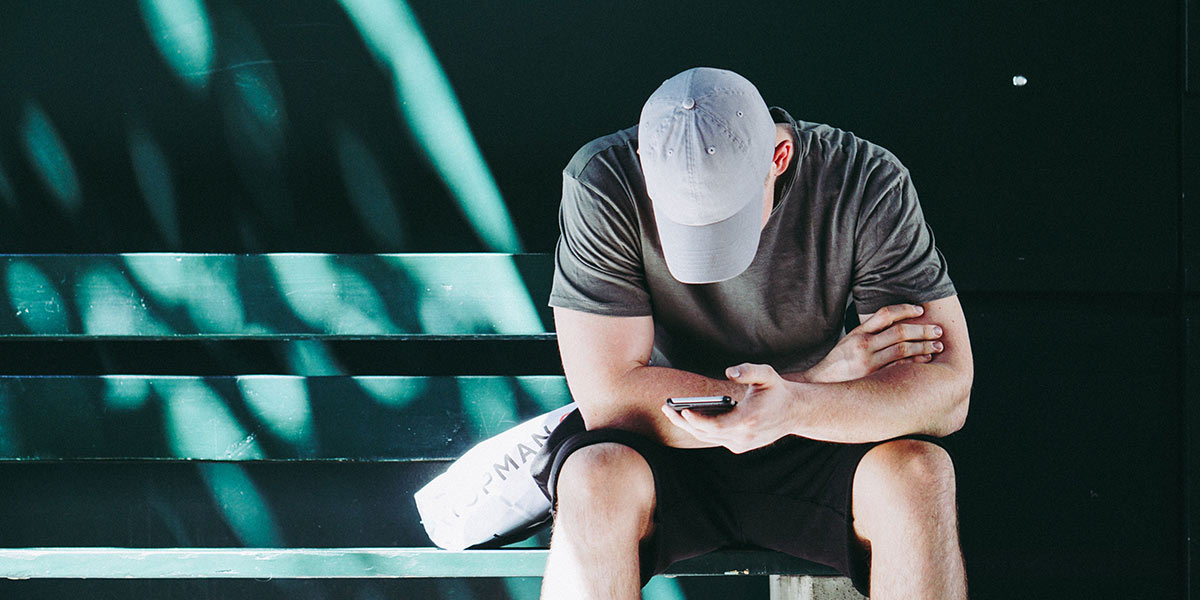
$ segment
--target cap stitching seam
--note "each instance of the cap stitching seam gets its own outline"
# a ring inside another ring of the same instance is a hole
[[[747,142],[736,135],[726,124],[724,120],[707,108],[701,108],[700,112],[707,116],[709,121],[719,128],[722,133],[732,142],[737,145],[739,151],[745,151],[748,147]]]

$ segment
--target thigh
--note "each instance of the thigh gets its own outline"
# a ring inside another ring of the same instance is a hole
[[[884,442],[864,444],[839,444],[789,437],[765,448],[735,457],[736,462],[721,466],[734,489],[730,495],[738,525],[746,543],[779,551],[833,567],[852,579],[859,591],[866,594],[869,582],[869,557],[854,531],[852,508],[854,477],[863,458],[871,449]]]
[[[651,534],[644,542],[641,549],[641,574],[644,583],[677,561],[709,552],[736,543],[735,522],[720,494],[721,486],[710,465],[713,456],[730,453],[723,449],[684,450],[667,447],[647,438],[630,432],[612,429],[584,430],[581,419],[575,424],[570,416],[548,441],[534,465],[535,476],[557,511],[557,482],[563,465],[572,453],[592,445],[612,443],[624,445],[638,452],[650,467],[655,487],[655,504]]]

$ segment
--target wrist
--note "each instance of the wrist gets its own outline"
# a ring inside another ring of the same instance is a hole
[[[803,371],[791,372],[782,374],[781,377],[787,381],[795,383],[812,383],[816,381],[811,374],[812,369]]]
[[[787,386],[791,397],[788,406],[788,429],[789,433],[803,437],[808,437],[809,429],[812,423],[811,408],[814,404],[812,400],[813,394],[818,386],[807,381],[791,381]]]

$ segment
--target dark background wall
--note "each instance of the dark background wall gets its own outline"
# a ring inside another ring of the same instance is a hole
[[[635,122],[641,103],[660,81],[689,66],[712,65],[737,70],[757,83],[764,97],[800,118],[845,128],[892,150],[909,166],[967,312],[978,365],[968,428],[951,440],[959,467],[962,533],[976,598],[1184,598],[1197,576],[1189,569],[1197,455],[1187,439],[1200,430],[1196,348],[1200,308],[1197,260],[1200,58],[1186,42],[1186,0],[951,2],[412,2],[408,4],[449,83],[526,252],[548,252],[554,245],[560,169],[581,143]],[[440,170],[401,108],[426,94],[420,87],[397,93],[395,67],[341,2],[193,1],[204,17],[175,49],[200,61],[173,68],[151,15],[158,2],[13,1],[0,3],[0,252],[265,251],[414,252],[490,250],[464,215],[443,174],[475,170],[462,156]],[[74,470],[4,466],[14,490],[0,526],[0,543],[13,546],[82,543],[180,543],[182,526],[194,544],[219,543],[228,534],[202,520],[175,527],[121,523],[83,533],[63,513],[87,512],[67,500]],[[355,489],[371,507],[345,509],[345,543],[425,544],[406,516],[388,515],[382,528],[368,517],[388,510],[385,490],[321,471],[312,504],[336,505],[336,489]],[[110,479],[84,483],[166,503],[191,497],[192,467],[162,466],[155,487],[114,465]],[[216,583],[164,588],[203,596],[233,593]],[[56,357],[50,371],[86,371],[88,358]],[[254,468],[267,488],[296,465]],[[355,531],[391,531],[378,540],[352,541]],[[41,507],[41,526],[30,526],[19,516]],[[298,535],[316,546],[340,538]]]

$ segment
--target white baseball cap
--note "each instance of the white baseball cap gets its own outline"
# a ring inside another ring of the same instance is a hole
[[[665,81],[648,99],[642,109],[638,131],[640,159],[667,267],[673,277],[684,283],[699,284],[728,280],[743,272],[754,260],[761,232],[764,189],[775,147],[776,129],[767,106],[752,83],[732,71],[704,67],[689,69]]]

